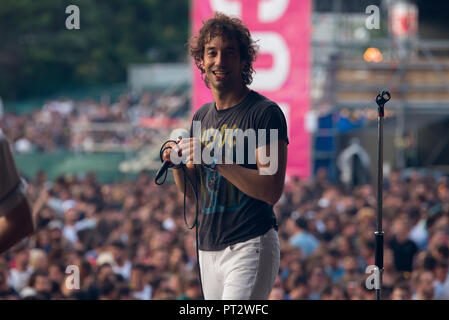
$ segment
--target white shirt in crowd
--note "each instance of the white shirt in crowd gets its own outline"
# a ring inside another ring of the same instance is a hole
[[[142,291],[138,292],[133,292],[133,297],[140,300],[151,300],[152,298],[152,288],[149,284],[145,286]]]
[[[9,273],[8,281],[8,285],[14,289],[15,291],[19,293],[23,288],[27,286],[30,277],[34,270],[30,267],[28,267],[28,269],[24,271],[20,271],[16,269],[11,269]]]
[[[132,266],[132,264],[128,259],[121,267],[114,263],[112,267],[115,274],[120,274],[124,279],[129,280],[130,278]]]

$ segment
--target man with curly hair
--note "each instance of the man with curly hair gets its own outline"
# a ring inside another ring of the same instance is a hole
[[[186,172],[191,180],[199,184],[201,211],[199,227],[199,261],[201,269],[201,279],[205,299],[267,299],[269,295],[279,269],[280,252],[276,218],[272,208],[282,194],[285,177],[288,141],[286,120],[278,104],[247,87],[252,82],[253,66],[258,49],[247,28],[240,19],[230,17],[218,12],[214,17],[205,21],[197,36],[192,37],[189,43],[190,53],[202,75],[205,84],[212,92],[215,101],[201,106],[192,118],[191,138],[182,139],[178,145],[172,143],[173,150],[164,152],[164,161],[173,160],[173,155],[182,155],[187,163]],[[184,192],[184,170],[174,169],[174,179],[180,191]],[[237,132],[248,134],[241,139],[244,157],[239,161]],[[193,184],[186,183],[186,196],[194,198]],[[205,149],[209,154],[212,161],[207,162],[204,158]],[[203,155],[198,163],[194,155],[198,153]],[[250,131],[257,136],[252,144]],[[195,130],[195,123],[200,125],[201,129]],[[259,136],[260,131],[266,133]]]

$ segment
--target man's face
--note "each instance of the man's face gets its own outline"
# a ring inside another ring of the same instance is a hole
[[[112,267],[109,265],[105,266],[103,266],[103,267],[99,273],[97,278],[100,282],[108,278],[111,279],[114,275],[114,273]]]
[[[24,249],[16,256],[17,262],[22,268],[26,268],[28,266],[30,254],[28,249]]]
[[[392,293],[392,300],[409,300],[410,298],[408,293],[406,290],[399,288],[395,288]]]
[[[138,269],[133,269],[131,272],[130,281],[134,290],[139,291],[143,289],[143,279],[144,274],[142,270]]]
[[[205,45],[204,56],[202,63],[203,68],[209,81],[211,89],[215,89],[221,91],[228,91],[241,85],[242,81],[242,72],[245,66],[246,61],[241,61],[238,44],[235,38],[231,40],[221,36],[217,36],[213,38]]]
[[[62,281],[64,277],[64,273],[62,273],[60,268],[56,265],[51,265],[49,268],[49,279],[59,283],[62,282]]]
[[[51,284],[50,279],[46,276],[37,276],[36,279],[34,287],[37,292],[50,292],[51,290]]]
[[[420,278],[419,288],[420,288],[422,292],[432,295],[433,293],[433,285],[434,277],[432,272],[428,271],[427,271],[423,273]]]

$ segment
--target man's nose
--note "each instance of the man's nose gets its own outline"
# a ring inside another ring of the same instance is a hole
[[[223,53],[219,52],[218,52],[216,56],[216,62],[215,60],[216,66],[224,66],[225,64],[225,55]]]

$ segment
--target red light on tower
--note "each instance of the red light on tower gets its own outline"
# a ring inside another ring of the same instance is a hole
[[[414,37],[417,33],[418,27],[418,10],[416,5],[405,2],[395,2],[390,8],[389,23],[390,31],[395,37],[402,38],[410,38]]]

